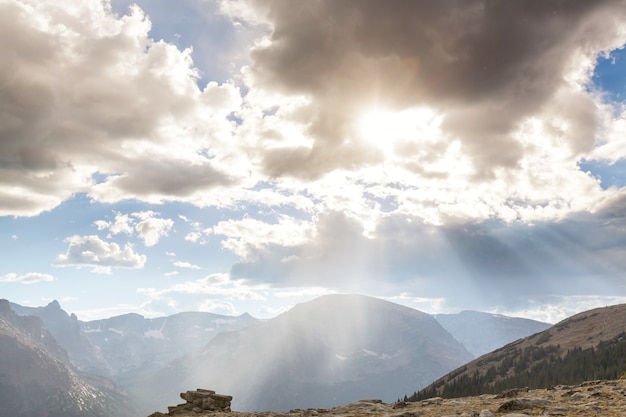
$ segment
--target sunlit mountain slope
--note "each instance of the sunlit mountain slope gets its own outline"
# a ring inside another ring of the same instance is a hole
[[[471,359],[471,354],[447,332],[428,314],[379,299],[353,295],[331,295],[301,304],[274,319],[238,331],[224,332],[211,341],[204,349],[173,363],[162,372],[145,376],[136,386],[149,387],[149,392],[157,393],[151,411],[160,409],[175,399],[179,391],[191,387],[205,387],[233,395],[233,410],[286,410],[294,408],[321,407],[336,405],[372,396],[392,401],[409,387],[424,385],[450,370]]]

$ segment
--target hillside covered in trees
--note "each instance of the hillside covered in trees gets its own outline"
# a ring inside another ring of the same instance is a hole
[[[579,314],[563,321],[545,331],[512,343],[489,354],[485,355],[459,368],[436,381],[432,384],[409,397],[409,402],[437,396],[448,398],[501,392],[509,389],[525,387],[532,389],[563,385],[577,384],[587,380],[604,379],[618,379],[626,370],[626,305],[618,305]]]

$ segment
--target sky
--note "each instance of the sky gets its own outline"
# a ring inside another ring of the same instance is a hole
[[[447,313],[472,309],[555,322],[581,310],[626,302],[626,4],[623,0],[514,2],[431,0],[326,0],[299,2],[284,0],[66,0],[0,0],[0,297],[28,306],[42,306],[55,299],[84,321],[133,312],[152,318],[188,310],[271,318],[297,304],[329,293],[358,293],[380,297],[430,313]]]

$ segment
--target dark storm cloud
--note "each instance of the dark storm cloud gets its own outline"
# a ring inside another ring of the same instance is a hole
[[[253,2],[272,26],[271,41],[254,48],[252,70],[255,86],[291,94],[312,96],[310,133],[316,140],[308,165],[306,159],[296,167],[282,166],[286,175],[302,176],[302,167],[313,169],[320,154],[330,161],[339,159],[333,152],[345,143],[349,123],[365,102],[375,102],[396,109],[422,105],[434,107],[446,113],[443,127],[445,132],[461,139],[471,157],[478,175],[489,175],[496,167],[515,167],[524,151],[510,135],[521,120],[536,113],[567,84],[565,76],[577,53],[594,58],[599,51],[610,47],[626,9],[626,4],[617,0],[594,1],[567,1],[555,0],[531,2],[474,1],[320,1],[303,3],[283,0]],[[593,108],[570,114],[585,121],[585,133],[594,132]],[[362,154],[342,159],[347,164],[358,165],[370,162]],[[585,136],[587,150],[593,142],[592,134]],[[266,169],[274,167],[270,153]],[[561,117],[569,118],[568,109],[564,109]]]

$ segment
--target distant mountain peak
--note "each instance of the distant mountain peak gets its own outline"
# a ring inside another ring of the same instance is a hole
[[[61,310],[61,306],[59,302],[56,299],[52,301],[45,307],[49,309]]]
[[[513,341],[547,329],[550,324],[524,318],[510,317],[498,314],[467,310],[454,314],[438,314],[434,315],[438,322],[470,351],[477,357],[503,346]]]

